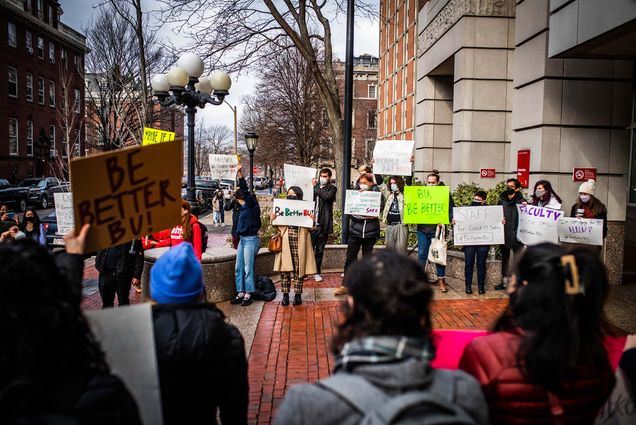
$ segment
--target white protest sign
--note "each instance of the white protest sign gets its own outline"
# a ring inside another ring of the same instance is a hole
[[[308,200],[313,198],[313,190],[312,179],[316,177],[317,169],[287,164],[284,164],[285,187],[288,189],[292,186],[297,186],[301,188],[303,192],[303,198]]]
[[[74,219],[73,200],[72,193],[68,192],[69,193],[54,193],[54,201],[56,213],[57,229],[57,234],[65,235],[72,229],[75,227]]]
[[[345,214],[378,217],[380,213],[381,200],[382,192],[366,191],[346,190],[345,207]]]
[[[272,212],[277,215],[276,219],[272,222],[273,225],[290,226],[295,226],[311,228],[313,227],[313,219],[309,216],[314,213],[314,204],[312,201],[292,200],[274,198]]]
[[[558,220],[558,227],[559,241],[563,242],[602,246],[603,242],[603,219],[593,219],[577,218],[563,217]]]
[[[212,179],[221,179],[234,180],[236,179],[237,167],[239,163],[238,157],[234,155],[209,154],[209,166]]]
[[[529,205],[525,206],[521,205],[517,205],[519,220],[519,225],[517,231],[517,239],[525,245],[535,245],[543,242],[558,243],[558,222],[559,218],[563,217],[563,211],[554,210],[552,209]]]
[[[414,140],[381,140],[376,142],[373,154],[374,163],[373,172],[379,174],[409,176],[412,174],[412,167],[411,158],[413,154],[414,144]]]
[[[122,379],[136,401],[142,421],[146,425],[163,423],[157,364],[155,349],[154,329],[152,317],[152,305],[147,303],[137,305],[83,312],[91,330],[105,354],[105,358],[112,373]]]
[[[499,245],[505,243],[504,238],[503,211],[502,206],[473,206],[471,207],[457,207],[453,208],[453,216],[455,223],[453,228],[454,234],[454,245]]]

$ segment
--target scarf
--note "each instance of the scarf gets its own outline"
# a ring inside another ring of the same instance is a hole
[[[335,370],[342,368],[349,371],[354,365],[365,364],[371,364],[390,363],[412,358],[419,360],[425,363],[429,363],[435,357],[435,349],[427,338],[422,338],[402,336],[370,336],[356,339],[345,344],[336,360]]]

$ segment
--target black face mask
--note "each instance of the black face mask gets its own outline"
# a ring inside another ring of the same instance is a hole
[[[297,196],[293,195],[288,195],[287,198],[289,200],[297,200]]]
[[[483,202],[481,202],[473,201],[471,204],[471,206],[482,206],[483,204]]]
[[[35,222],[35,218],[33,217],[25,217],[24,221],[25,220],[27,222],[33,223]]]
[[[515,193],[515,189],[509,188],[507,188],[505,192],[509,196],[514,194]]]

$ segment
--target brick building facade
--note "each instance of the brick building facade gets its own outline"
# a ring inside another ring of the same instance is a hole
[[[68,159],[70,146],[75,146],[76,153],[83,154],[84,82],[83,78],[84,60],[86,49],[84,36],[61,22],[62,9],[58,0],[0,0],[0,54],[6,61],[4,71],[0,72],[0,176],[14,182],[26,177],[59,175],[59,163]],[[61,108],[66,108],[77,117],[71,120],[61,118]],[[72,130],[64,126],[65,122],[73,122]],[[73,138],[69,144],[68,135]]]

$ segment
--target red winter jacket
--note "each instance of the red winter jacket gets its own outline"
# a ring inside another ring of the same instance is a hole
[[[476,338],[466,347],[460,362],[460,368],[472,375],[479,381],[489,406],[491,423],[511,425],[522,424],[592,424],[599,410],[611,392],[614,382],[613,375],[599,376],[583,368],[573,386],[558,396],[528,382],[517,365],[516,356],[521,340],[521,335],[508,332],[499,332],[485,336]]]
[[[155,239],[159,242],[155,247],[175,246],[183,242],[183,227],[180,225],[171,229],[167,229],[157,233]],[[193,245],[194,251],[198,259],[201,260],[202,254],[202,242],[200,226],[195,224],[199,221],[195,216],[191,216],[190,222],[192,226],[192,241],[188,241]]]

